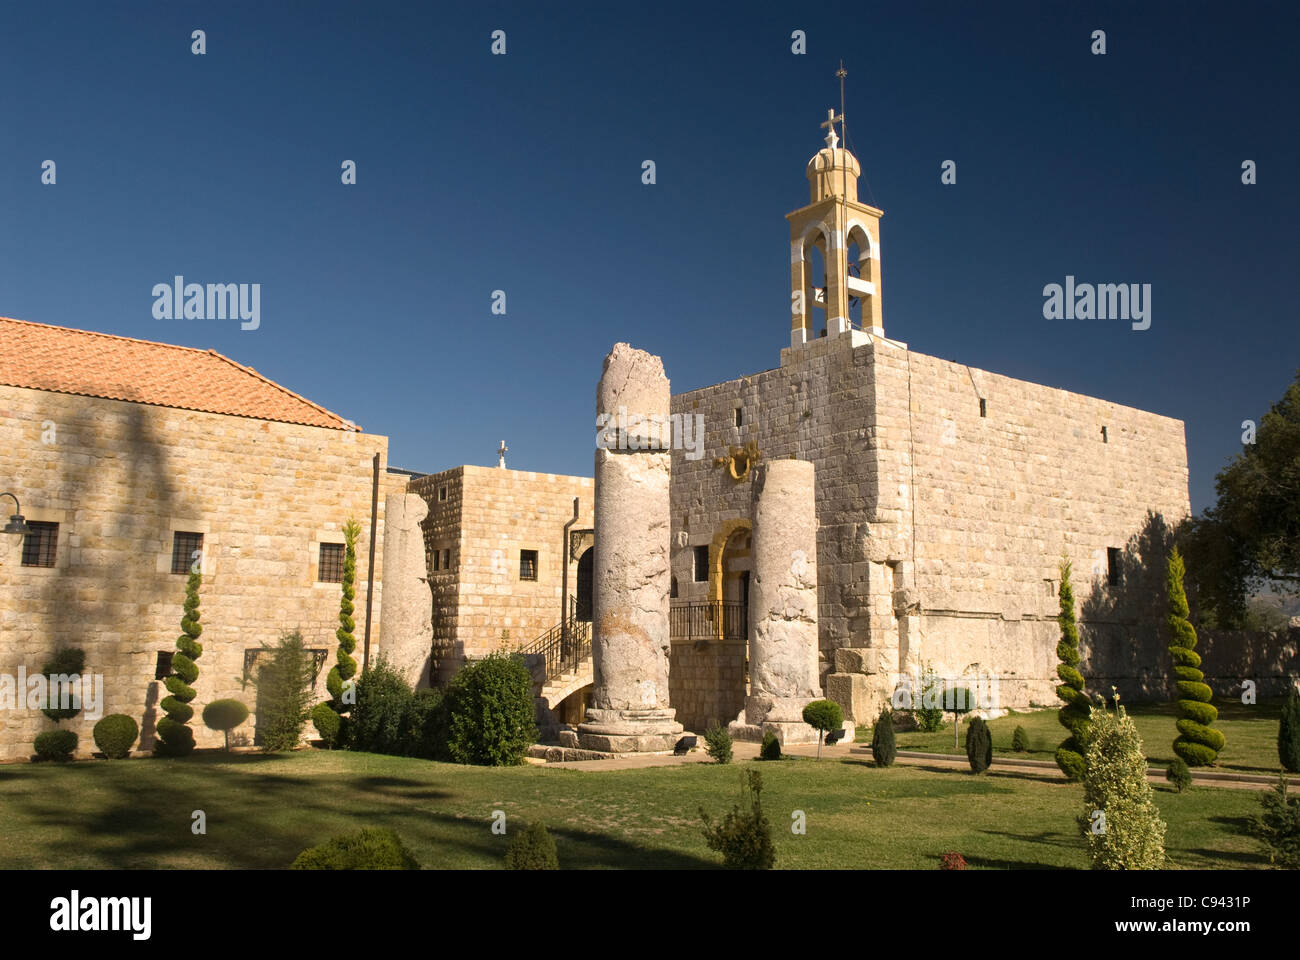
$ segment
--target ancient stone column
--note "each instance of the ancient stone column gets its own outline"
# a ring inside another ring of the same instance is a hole
[[[810,461],[772,460],[764,466],[757,477],[751,553],[752,561],[749,607],[751,641],[750,658],[750,695],[746,699],[745,722],[761,734],[772,730],[783,743],[815,743],[819,733],[801,720],[804,705],[821,697],[818,663],[817,563],[814,465]]]
[[[598,445],[595,458],[592,652],[594,681],[586,722],[578,727],[578,745],[585,749],[612,752],[648,752],[672,750],[682,730],[669,703],[670,502],[669,493],[671,436],[667,431],[671,392],[660,358],[618,342],[607,357],[597,389]]]
[[[428,505],[419,495],[408,493],[392,493],[385,497],[382,592],[380,598],[380,647],[385,657],[413,687],[429,686],[429,669],[432,652],[432,597],[427,578],[425,543],[420,523],[428,514]]]

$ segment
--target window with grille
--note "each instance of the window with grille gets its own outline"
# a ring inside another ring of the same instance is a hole
[[[55,567],[58,530],[59,523],[32,521],[26,521],[30,531],[24,536],[21,565],[32,567]]]
[[[174,531],[171,571],[174,574],[189,574],[194,567],[200,562],[203,545],[204,535],[196,532]]]
[[[340,543],[321,543],[320,548],[318,568],[318,581],[323,582],[341,583],[343,579],[343,571],[345,555],[345,545]]]
[[[520,580],[536,581],[538,578],[538,552],[535,550],[521,550],[520,559]]]

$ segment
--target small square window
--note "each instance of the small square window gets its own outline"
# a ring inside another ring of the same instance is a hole
[[[709,548],[707,544],[694,547],[694,578],[695,582],[706,582],[709,578],[708,572],[709,554]]]
[[[445,484],[438,488],[437,500],[442,503],[448,499],[448,488]]]
[[[27,521],[29,531],[23,539],[21,565],[32,567],[55,567],[58,531],[59,523]]]
[[[188,574],[195,568],[201,569],[202,552],[204,537],[204,533],[177,531],[174,534],[171,573],[176,574]]]
[[[1107,548],[1108,570],[1108,585],[1115,586],[1122,584],[1121,550],[1117,548]]]
[[[318,570],[318,582],[328,582],[341,583],[343,579],[343,571],[345,555],[345,545],[341,543],[321,543],[320,548]]]
[[[521,550],[520,557],[520,580],[535,581],[538,579],[538,552],[535,550]]]

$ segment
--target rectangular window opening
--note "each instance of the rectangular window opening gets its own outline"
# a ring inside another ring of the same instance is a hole
[[[707,582],[709,578],[708,568],[709,558],[709,548],[707,544],[694,547],[694,578],[695,582]]]
[[[979,405],[980,416],[983,418],[987,418],[987,400],[984,398],[980,398]]]
[[[1107,548],[1108,573],[1107,571],[1108,586],[1114,586],[1120,585],[1122,581],[1121,550],[1118,548]]]
[[[24,538],[22,548],[21,565],[29,567],[55,567],[59,523],[50,522],[26,521],[29,531]]]
[[[538,551],[534,550],[521,550],[520,555],[520,580],[531,581],[536,581],[538,578]]]
[[[192,569],[201,569],[201,563],[204,534],[196,532],[176,531],[174,534],[171,573],[184,575],[190,573]]]
[[[343,579],[343,571],[345,555],[345,545],[341,543],[320,543],[318,570],[318,582],[328,582],[341,583]]]

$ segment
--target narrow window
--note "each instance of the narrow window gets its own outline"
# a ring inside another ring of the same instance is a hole
[[[32,521],[27,521],[29,531],[24,538],[22,550],[21,565],[32,567],[55,567],[58,530],[59,523]]]
[[[450,569],[450,548],[442,549],[442,568],[444,571]]]
[[[444,485],[438,488],[438,493],[437,498],[439,502],[447,501],[448,497],[448,487]]]
[[[1107,548],[1108,570],[1108,585],[1115,586],[1119,585],[1122,581],[1121,558],[1121,551],[1117,548]]]
[[[204,534],[196,532],[175,531],[174,534],[171,573],[176,574],[189,574],[192,570],[201,570],[201,563]]]
[[[708,545],[699,545],[694,548],[694,580],[697,582],[706,582],[709,578],[708,573],[709,551]]]
[[[674,599],[678,597],[678,584],[676,576],[672,576],[670,583],[670,598]]]
[[[318,581],[325,582],[341,583],[343,579],[343,570],[345,555],[345,545],[341,543],[320,543],[318,570]]]
[[[1101,428],[1101,434],[1103,443],[1108,443],[1108,428],[1104,424]]]
[[[987,418],[987,400],[984,398],[980,398],[979,403],[980,416],[983,418]]]
[[[519,576],[520,580],[531,581],[536,581],[538,578],[538,552],[535,550],[521,550],[520,557],[520,572]]]
[[[738,429],[743,426],[743,407],[736,407],[734,411],[734,419],[735,425]]]

